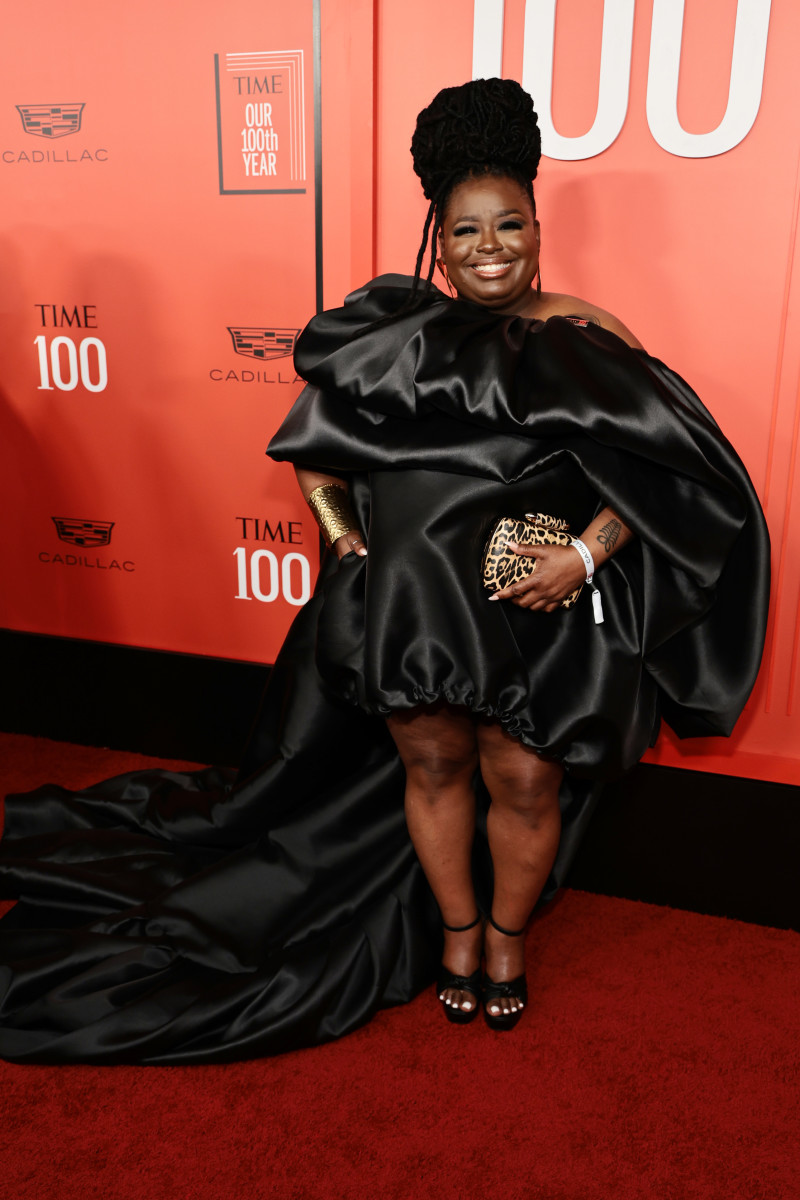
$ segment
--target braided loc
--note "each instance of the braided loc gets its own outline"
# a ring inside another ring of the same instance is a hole
[[[509,79],[492,78],[471,81],[459,86],[442,89],[428,106],[419,113],[411,145],[414,170],[421,180],[424,195],[430,202],[416,264],[414,281],[408,303],[413,303],[420,283],[426,252],[430,246],[430,257],[425,283],[426,289],[430,286],[435,266],[437,241],[449,197],[455,187],[466,180],[484,175],[506,176],[515,179],[529,195],[535,216],[535,205],[532,183],[536,177],[541,153],[541,137],[531,97],[517,82]]]

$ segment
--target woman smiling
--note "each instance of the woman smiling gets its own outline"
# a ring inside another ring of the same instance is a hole
[[[637,338],[612,314],[573,296],[541,290],[541,233],[532,186],[540,156],[540,135],[531,99],[514,81],[494,79],[443,90],[419,116],[411,151],[430,206],[414,278],[406,295],[391,276],[352,297],[344,310],[313,320],[298,346],[298,370],[322,392],[307,391],[269,450],[298,463],[298,480],[339,557],[358,556],[328,589],[326,622],[339,629],[357,587],[364,641],[358,657],[333,639],[320,640],[320,657],[332,686],[370,712],[385,717],[406,772],[405,810],[410,835],[442,915],[445,948],[437,989],[450,1021],[471,1021],[483,999],[487,1021],[495,1030],[514,1027],[527,1001],[523,932],[557,859],[564,813],[573,837],[598,792],[586,785],[634,764],[656,735],[660,715],[674,700],[689,713],[701,694],[730,711],[724,683],[733,665],[730,649],[696,678],[697,657],[669,662],[666,644],[676,650],[697,618],[715,623],[712,579],[721,579],[730,545],[719,540],[717,490],[675,396],[686,387],[645,355]],[[479,579],[480,550],[503,515],[534,544],[506,539],[500,549],[519,561],[488,597]],[[489,802],[485,820],[493,880],[482,922],[471,860],[476,826],[476,781]],[[691,498],[674,476],[679,457],[664,454],[653,428],[679,428],[678,440],[690,443]],[[760,648],[741,675],[736,708],[751,686]],[[446,282],[450,301],[430,287],[435,261]],[[348,481],[361,495],[361,513],[345,508]],[[748,484],[743,483],[756,529],[763,527]],[[337,495],[337,524],[327,522],[325,503]],[[425,254],[430,249],[427,281],[419,282]],[[670,584],[659,596],[656,576]]]

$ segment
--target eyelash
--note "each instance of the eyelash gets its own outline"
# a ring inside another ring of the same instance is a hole
[[[523,227],[522,221],[512,220],[505,220],[498,226],[499,230],[521,230]],[[478,230],[473,226],[460,227],[453,231],[453,236],[458,237],[475,234]]]

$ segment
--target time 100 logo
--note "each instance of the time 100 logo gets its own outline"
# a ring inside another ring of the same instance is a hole
[[[34,340],[38,356],[39,380],[38,390],[74,391],[80,383],[87,391],[97,393],[105,390],[108,383],[108,371],[105,345],[100,338],[86,332],[97,328],[96,305],[85,304],[68,306],[63,304],[41,303],[34,306],[38,312],[40,326],[57,330],[70,329],[70,333],[40,334]]]

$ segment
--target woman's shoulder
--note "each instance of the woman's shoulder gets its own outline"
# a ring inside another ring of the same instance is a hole
[[[633,348],[644,349],[640,342],[627,326],[611,313],[583,299],[565,293],[543,292],[537,307],[535,315],[537,319],[546,320],[553,316],[564,316],[579,321],[598,325],[614,333]]]

